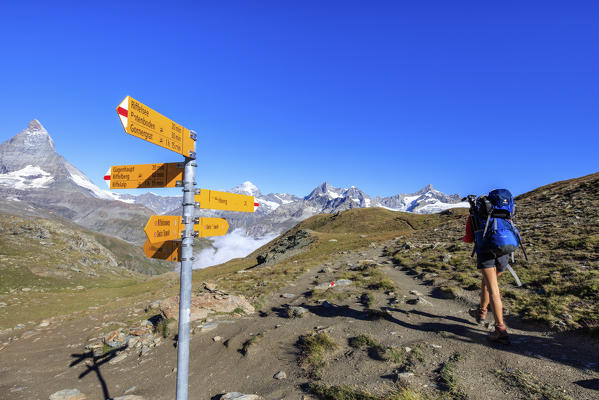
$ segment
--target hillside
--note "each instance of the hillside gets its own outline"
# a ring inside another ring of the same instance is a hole
[[[51,313],[64,314],[63,306],[70,310],[83,306],[76,300],[72,306],[65,304],[62,298],[70,293],[86,293],[112,287],[121,287],[145,281],[148,275],[160,274],[170,270],[166,263],[146,258],[140,248],[117,238],[89,231],[63,220],[22,217],[6,214],[0,214],[0,300],[6,305],[0,309],[0,327],[12,326],[10,321],[17,321],[23,318],[35,318],[40,315],[47,315]],[[36,309],[42,299],[46,306],[42,309]]]
[[[599,174],[593,174],[584,177],[553,183],[517,197],[515,201],[517,208],[515,222],[521,232],[530,261],[526,262],[520,250],[516,255],[515,269],[524,284],[524,288],[516,288],[512,277],[507,274],[501,279],[509,284],[503,287],[503,294],[509,309],[525,320],[538,322],[561,330],[584,329],[596,331],[599,324],[599,216]],[[464,292],[478,290],[480,282],[472,273],[474,260],[470,258],[471,246],[457,240],[464,234],[466,210],[452,210],[445,213],[464,216],[440,224],[432,230],[424,230],[408,236],[401,236],[389,250],[398,264],[416,273],[420,278],[442,288],[449,296],[460,296]]]

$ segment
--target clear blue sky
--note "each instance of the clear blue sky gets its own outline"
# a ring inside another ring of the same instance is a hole
[[[286,192],[303,195],[325,180],[336,186],[357,186],[374,196],[414,191],[429,183],[448,193],[480,193],[503,185],[518,194],[548,183],[599,171],[599,4],[595,1],[519,1],[493,2],[440,0],[423,2],[377,1],[298,1],[136,2],[100,2],[95,8],[83,2],[3,2],[0,14],[0,142],[22,130],[32,118],[38,118],[53,135],[58,151],[99,185],[109,165],[179,161],[181,156],[124,133],[114,108],[128,94],[198,133],[199,187],[224,190],[249,179],[264,192]]]

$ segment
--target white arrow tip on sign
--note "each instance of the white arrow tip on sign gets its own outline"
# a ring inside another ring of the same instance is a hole
[[[104,180],[110,190],[111,171],[111,168],[109,168],[105,174],[104,179]]]
[[[117,112],[124,128],[126,129],[127,128],[128,120],[128,112],[129,96],[127,96],[119,105],[117,108]]]

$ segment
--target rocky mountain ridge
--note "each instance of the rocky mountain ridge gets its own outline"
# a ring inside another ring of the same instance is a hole
[[[54,214],[95,231],[119,237],[129,242],[142,243],[146,239],[142,229],[152,211],[142,205],[132,204],[130,200],[120,199],[118,195],[99,189],[87,176],[55,151],[54,143],[48,132],[39,121],[33,119],[27,128],[0,145],[0,197],[6,199],[0,205],[0,211],[12,213],[20,209],[29,209],[31,214],[48,217]]]

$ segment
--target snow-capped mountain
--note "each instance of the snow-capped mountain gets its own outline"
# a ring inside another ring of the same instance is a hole
[[[285,193],[270,193],[265,195],[251,182],[247,181],[229,190],[229,192],[254,196],[256,201],[261,205],[256,210],[257,215],[264,215],[273,211],[282,205],[290,203],[300,199],[296,196]]]
[[[439,191],[435,190],[431,183],[415,193],[411,194],[400,194],[384,198],[377,197],[373,199],[373,206],[384,207],[392,210],[418,213],[423,214],[427,214],[439,212],[450,208],[463,207],[469,207],[468,202],[460,202],[461,196],[456,194],[452,195],[447,195]]]
[[[396,211],[412,212],[425,214],[439,212],[450,208],[461,207],[468,207],[468,203],[460,202],[460,195],[447,195],[434,189],[432,185],[428,185],[415,193],[409,194],[400,194],[389,197],[378,197],[372,198],[357,187],[339,188],[331,186],[328,182],[324,182],[302,199],[283,204],[254,223],[246,228],[252,236],[259,237],[271,232],[281,232],[314,215],[325,213],[333,213],[354,208],[381,207]]]
[[[9,200],[0,206],[0,210],[13,212],[16,202],[22,202],[25,209],[28,204],[38,213],[50,213],[73,221],[90,229],[120,237],[126,240],[138,242],[144,240],[143,229],[144,221],[152,212],[144,206],[131,204],[132,200],[98,188],[87,176],[55,151],[54,142],[47,131],[38,120],[33,119],[27,128],[0,145],[0,197]]]
[[[247,181],[231,189],[230,192],[235,193],[249,195],[256,197],[257,197],[261,194],[260,190],[251,182]]]
[[[182,206],[182,196],[163,196],[152,192],[148,192],[140,195],[122,194],[119,197],[120,200],[142,205],[158,214],[172,214],[170,211]]]

